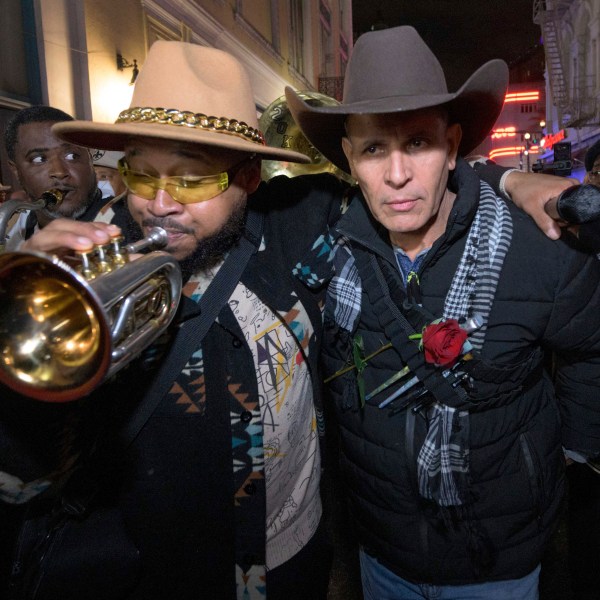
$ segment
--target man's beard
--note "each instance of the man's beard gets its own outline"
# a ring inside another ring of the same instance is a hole
[[[192,254],[179,261],[184,281],[188,280],[191,275],[211,268],[218,264],[231,249],[237,244],[243,233],[246,220],[246,208],[244,203],[240,203],[233,211],[224,225],[219,231],[199,242]],[[168,226],[167,219],[150,218],[144,220],[143,225],[147,227],[163,227]]]

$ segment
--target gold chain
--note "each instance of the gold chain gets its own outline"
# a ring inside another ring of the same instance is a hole
[[[144,107],[132,107],[121,112],[115,123],[137,122],[148,123],[155,123],[204,129],[233,135],[261,145],[265,145],[264,137],[261,131],[251,127],[243,121],[221,117],[208,116],[201,113],[195,113],[188,111],[181,111],[177,109],[171,109]]]

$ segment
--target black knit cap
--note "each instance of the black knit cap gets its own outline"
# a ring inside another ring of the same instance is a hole
[[[586,172],[590,172],[592,170],[594,163],[596,159],[600,154],[600,139],[592,146],[586,152],[584,160]]]

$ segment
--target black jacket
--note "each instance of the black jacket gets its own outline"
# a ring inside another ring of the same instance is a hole
[[[476,379],[470,393],[470,458],[469,501],[465,510],[441,510],[436,504],[421,497],[417,489],[416,456],[423,443],[427,425],[423,417],[409,409],[397,412],[368,403],[360,409],[354,372],[332,380],[331,388],[341,432],[341,464],[351,501],[352,516],[361,543],[369,553],[404,578],[417,582],[445,585],[517,578],[531,572],[540,561],[543,545],[553,529],[563,491],[563,446],[590,454],[600,454],[600,405],[597,398],[600,385],[600,262],[569,245],[568,239],[556,242],[547,239],[527,216],[511,205],[514,234],[498,284],[481,357],[487,367],[506,370],[507,376],[492,383]],[[444,235],[435,242],[419,270],[423,306],[436,317],[441,317],[444,299],[461,256],[479,198],[479,178],[460,160],[449,184],[458,192]],[[385,265],[400,308],[406,295],[387,235],[369,214],[365,203],[354,202],[337,227],[354,248],[366,248]],[[388,342],[373,308],[363,290],[360,320],[350,332],[334,322],[326,322],[324,349],[327,376],[348,364],[353,336],[362,334],[366,356]],[[367,393],[400,369],[402,362],[394,350],[388,350],[371,359],[363,373]],[[556,355],[556,385],[540,361],[544,351]],[[508,382],[516,371],[520,371],[518,383]]]
[[[206,366],[203,394],[205,410],[189,411],[190,402],[178,402],[168,393],[132,444],[117,454],[92,453],[90,472],[101,485],[81,529],[75,523],[75,553],[60,552],[56,563],[46,561],[45,566],[56,585],[40,598],[162,599],[171,597],[228,599],[235,597],[235,574],[240,532],[249,564],[259,564],[265,538],[264,487],[248,497],[242,518],[234,512],[234,467],[232,461],[232,430],[235,418],[243,419],[243,403],[260,406],[253,356],[226,302],[217,321],[211,326],[201,345]],[[319,347],[326,280],[331,271],[328,252],[316,257],[312,244],[320,236],[328,240],[328,224],[338,220],[342,188],[333,176],[304,178],[278,178],[264,185],[247,201],[250,210],[264,213],[264,244],[251,259],[240,280],[277,314],[284,314],[300,300],[314,325],[308,356],[317,409],[320,403]],[[72,456],[96,443],[100,449],[127,423],[151,383],[156,367],[151,350],[87,399],[67,405],[51,406],[16,397],[3,389],[0,410],[0,469],[29,482],[55,468],[67,449]],[[25,505],[0,505],[0,530],[16,534]],[[2,536],[0,557],[7,561],[0,570],[0,582],[6,584],[15,550],[12,535]],[[27,516],[39,530],[37,519],[52,509],[53,500],[32,499]],[[25,553],[13,580],[15,588],[38,570]],[[198,305],[184,298],[177,319],[188,318]],[[235,393],[240,397],[238,418],[229,410]],[[44,437],[31,433],[46,423]],[[67,440],[71,443],[59,452],[58,444]],[[178,347],[167,345],[168,352],[178,353]],[[64,432],[67,418],[73,427]]]

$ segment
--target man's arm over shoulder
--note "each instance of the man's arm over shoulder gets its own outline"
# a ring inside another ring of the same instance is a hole
[[[300,175],[292,178],[284,176],[275,177],[262,184],[262,194],[268,193],[271,210],[278,210],[287,211],[290,215],[296,214],[311,218],[315,223],[323,221],[329,225],[334,225],[339,218],[349,185],[332,174]]]
[[[349,186],[331,174],[319,174],[292,178],[282,177],[274,178],[261,186],[263,199],[268,207],[268,221],[265,233],[267,244],[271,250],[275,250],[278,258],[292,274],[310,288],[320,289],[333,276],[333,263],[331,259],[333,250],[334,228],[341,215]]]
[[[566,189],[578,183],[578,181],[573,179],[540,173],[530,173],[511,168],[503,167],[489,160],[475,160],[467,159],[478,175],[492,187],[496,193],[505,198],[512,201],[532,218],[540,229],[551,239],[556,240],[560,238],[561,232],[560,225],[545,212],[544,207],[547,202],[556,197]]]

